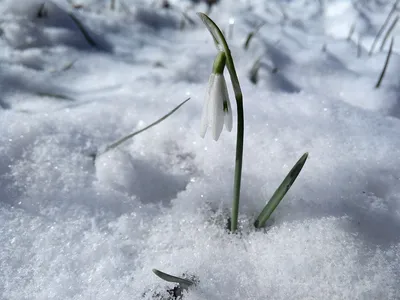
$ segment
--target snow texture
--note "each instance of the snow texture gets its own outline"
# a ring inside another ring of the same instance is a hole
[[[195,275],[200,282],[185,293],[186,300],[339,299],[400,299],[400,82],[400,44],[395,41],[388,69],[379,89],[374,88],[387,56],[391,36],[398,37],[400,30],[396,26],[380,51],[387,29],[399,11],[395,10],[372,55],[368,53],[375,37],[395,3],[387,0],[271,0],[222,0],[212,7],[209,15],[226,32],[243,91],[245,118],[244,160],[238,234],[230,234],[226,229],[232,198],[236,129],[236,109],[229,77],[225,70],[234,116],[233,132],[223,131],[217,143],[208,134],[203,140],[199,134],[203,101],[216,52],[211,36],[195,13],[209,10],[204,1],[170,0],[168,9],[161,1],[133,0],[116,0],[114,10],[109,0],[8,0],[0,3],[0,225],[0,300],[71,299],[75,300],[160,299],[174,285],[163,281],[152,273],[153,267],[177,276]],[[304,152],[309,152],[309,158],[295,183],[263,230],[254,230],[255,218],[292,166]],[[165,121],[108,152],[94,156],[98,151],[127,134],[146,126],[167,113],[189,96],[191,100]],[[265,23],[254,36],[247,51],[242,48],[247,35],[261,23]],[[258,82],[253,84],[248,73],[259,58]]]

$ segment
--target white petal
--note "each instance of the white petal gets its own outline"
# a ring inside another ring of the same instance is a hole
[[[230,132],[232,131],[233,123],[232,111],[230,102],[228,99],[227,103],[228,107],[228,112],[224,111],[224,121],[226,130]]]
[[[210,95],[211,89],[213,85],[214,81],[214,74],[211,74],[210,78],[209,79],[208,85],[205,97],[204,96],[204,101],[202,115],[200,127],[200,132],[199,132],[201,137],[204,138],[204,137],[209,126],[209,115],[208,117],[209,110],[208,110],[210,99]]]
[[[214,84],[212,87],[210,96],[209,109],[210,122],[212,129],[212,134],[215,141],[218,140],[223,128],[224,122],[224,115],[223,106],[225,94],[224,88],[226,88],[226,84],[224,87],[224,82],[225,82],[224,78],[222,74],[215,74],[214,80]]]
[[[224,76],[222,79],[223,79],[222,86],[221,86],[223,94],[224,94],[223,98],[227,105],[228,111],[224,111],[224,121],[226,130],[230,132],[232,129],[232,122],[233,124],[232,115],[232,111],[227,88],[225,78],[224,80]]]

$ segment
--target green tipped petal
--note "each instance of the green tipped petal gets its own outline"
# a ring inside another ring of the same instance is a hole
[[[224,68],[225,68],[226,60],[226,56],[224,52],[220,50],[216,57],[214,61],[213,68],[212,74],[223,74]]]

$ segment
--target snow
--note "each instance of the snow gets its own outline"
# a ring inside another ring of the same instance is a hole
[[[400,47],[396,40],[387,72],[379,89],[374,88],[386,58],[389,42],[380,53],[381,38],[372,56],[367,55],[371,44],[393,6],[394,1],[350,0],[290,1],[222,0],[212,8],[210,15],[226,33],[231,25],[232,37],[228,39],[244,95],[245,125],[244,159],[238,235],[225,231],[232,200],[236,122],[231,133],[224,130],[216,143],[208,133],[203,140],[199,135],[202,105],[216,51],[210,35],[194,12],[208,10],[204,2],[171,0],[172,9],[161,8],[161,1],[116,0],[116,10],[110,10],[110,0],[47,0],[39,18],[42,0],[10,0],[1,2],[0,77],[0,268],[0,299],[160,299],[173,284],[163,281],[152,273],[153,267],[176,276],[193,275],[200,281],[184,295],[184,299],[400,299],[400,113],[398,72]],[[296,161],[306,151],[310,155],[298,178],[263,230],[255,230],[252,224],[264,205]],[[110,151],[93,158],[94,153],[129,133],[145,127],[170,111],[188,97],[192,99],[165,121]],[[253,85],[249,79],[249,71],[259,57],[260,61],[259,81]],[[253,38],[247,51],[242,48],[248,33],[262,22],[266,23]],[[81,22],[94,44],[89,43],[71,14]],[[182,27],[182,11],[197,23]],[[232,90],[226,73],[234,115],[236,111]],[[358,40],[361,36],[361,56],[357,57]],[[353,23],[356,29],[348,41],[348,34]],[[400,29],[395,28],[391,35],[397,38]]]

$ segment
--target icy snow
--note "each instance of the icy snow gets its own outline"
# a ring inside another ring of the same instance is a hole
[[[236,123],[232,133],[223,131],[217,143],[207,134],[205,140],[198,135],[204,95],[216,51],[211,37],[194,12],[207,10],[207,5],[197,1],[171,1],[172,9],[161,8],[161,1],[117,0],[115,11],[110,10],[110,0],[49,1],[35,0],[1,1],[0,83],[0,298],[5,300],[40,299],[150,299],[158,293],[163,296],[173,286],[152,274],[153,267],[180,277],[183,273],[196,276],[200,282],[184,295],[184,299],[257,299],[400,299],[400,158],[399,45],[396,41],[387,73],[379,89],[374,88],[386,57],[389,43],[379,52],[381,38],[372,56],[367,55],[371,44],[394,3],[386,0],[342,0],[298,1],[222,0],[212,8],[210,15],[226,33],[233,19],[232,36],[229,41],[244,94],[245,122],[245,140],[239,234],[229,234],[225,228],[232,200]],[[256,216],[293,165],[304,152],[309,152],[310,156],[297,180],[269,221],[265,230],[256,231],[252,225]],[[167,120],[93,160],[92,154],[125,135],[148,125],[188,98],[192,99]],[[247,52],[242,48],[247,34],[262,22],[266,23],[253,38]],[[259,57],[260,61],[259,80],[255,86],[249,79],[249,71]],[[96,45],[90,45],[70,13],[80,21]],[[182,25],[182,12],[197,23]],[[349,40],[347,35],[354,23],[355,31]],[[395,28],[391,35],[397,37],[400,30]],[[361,54],[357,57],[360,38]]]

